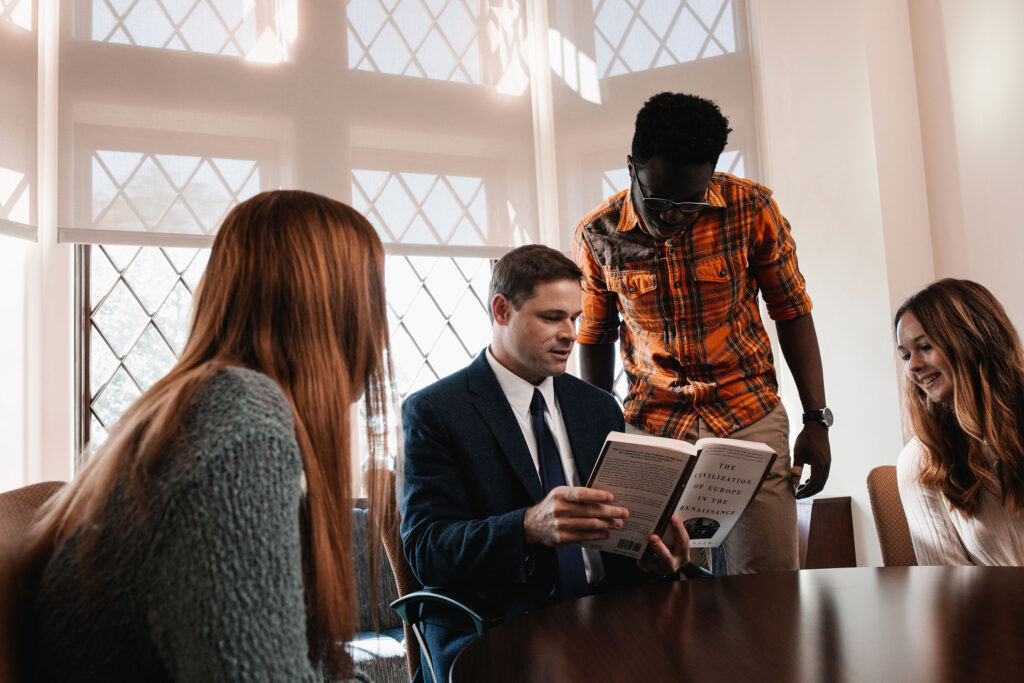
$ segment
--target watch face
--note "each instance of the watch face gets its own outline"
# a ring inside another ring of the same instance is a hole
[[[824,407],[820,412],[821,420],[827,427],[831,427],[834,423],[834,419],[832,411],[828,407]]]
[[[830,428],[834,422],[833,412],[827,407],[824,408],[819,410],[804,413],[804,423],[811,421],[816,421],[821,423]]]

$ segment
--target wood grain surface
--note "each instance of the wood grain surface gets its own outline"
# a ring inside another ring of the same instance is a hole
[[[654,585],[586,598],[546,608],[500,624],[470,644],[455,660],[451,680],[461,682],[687,681],[986,681],[1021,680],[1024,675],[1024,568],[941,567],[892,567],[805,570]]]

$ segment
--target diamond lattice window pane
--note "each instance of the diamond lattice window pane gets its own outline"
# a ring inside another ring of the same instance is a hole
[[[389,256],[387,265],[392,354],[398,391],[402,397],[466,365],[487,343],[491,331],[485,303],[487,286],[490,278],[490,259],[463,257],[419,257]]]
[[[627,168],[623,167],[606,171],[602,174],[602,187],[601,196],[607,198],[629,187],[631,182]]]
[[[89,36],[90,40],[155,48],[244,57],[262,61],[283,61],[288,51],[286,31],[278,28],[292,24],[297,0],[95,0],[78,0],[76,4],[78,13],[90,19]]]
[[[725,172],[740,177],[746,177],[745,172],[744,158],[742,153],[738,150],[725,150],[720,156],[716,168],[716,172]]]
[[[90,275],[90,310],[95,309],[102,298],[108,294],[116,283],[119,276],[119,272],[110,259],[101,254],[95,254],[92,260],[92,265]]]
[[[150,387],[173,367],[176,356],[158,331],[156,325],[150,324],[124,362],[125,367],[138,384],[146,388]]]
[[[476,296],[472,290],[467,290],[462,297],[449,319],[451,325],[455,330],[459,330],[461,346],[465,353],[471,356],[476,354],[489,343],[491,325],[489,317],[486,311],[487,306],[484,301]]]
[[[170,262],[176,273],[182,273],[187,270],[200,250],[189,248],[164,248],[162,251]],[[208,251],[202,249],[202,253],[208,253]]]
[[[253,194],[259,187],[259,164],[254,160],[97,150],[92,157],[92,181],[91,212],[94,227],[103,229],[137,231],[155,231],[179,234],[213,234],[230,208]]]
[[[444,377],[464,367],[467,363],[467,357],[481,350],[476,348],[472,351],[466,349],[462,341],[451,327],[446,327],[431,352],[429,364],[438,378]]]
[[[477,246],[487,244],[488,231],[486,190],[482,177],[403,172],[395,173],[357,169],[352,172],[352,193],[357,205],[377,228],[384,242],[411,244],[444,244]]]
[[[139,301],[132,293],[129,287],[122,280],[118,280],[110,293],[101,304],[98,310],[93,313],[92,321],[108,341],[116,355],[122,359],[129,352],[148,322],[149,317]]]
[[[385,186],[383,191],[379,196],[379,201],[373,201],[373,211],[377,213],[383,225],[387,227],[388,232],[394,236],[394,241],[401,241],[417,211],[417,206],[409,192],[396,176],[392,176]]]
[[[114,425],[124,412],[141,394],[140,389],[131,378],[126,370],[122,367],[115,373],[113,378],[92,403],[92,412],[108,430]]]
[[[620,403],[623,402],[628,394],[629,386],[629,380],[622,366],[621,357],[618,344],[616,344],[615,353],[614,381],[613,386],[613,394],[619,399]]]
[[[193,293],[182,283],[178,281],[173,288],[158,312],[154,315],[154,319],[163,331],[175,354],[180,354],[187,340],[188,330],[191,319]]]
[[[90,397],[95,398],[97,392],[109,381],[120,364],[118,358],[113,352],[102,336],[94,326],[91,331],[89,351],[89,358],[90,364],[89,368],[91,389]]]
[[[212,232],[220,223],[230,207],[238,201],[237,197],[224,182],[212,160],[208,160],[207,163],[202,164],[182,193],[182,197],[188,205],[199,215],[206,218],[204,227],[206,232]]]
[[[348,64],[350,68],[374,72],[468,83],[497,85],[501,90],[521,94],[526,88],[527,60],[525,34],[525,5],[519,0],[446,0],[349,0],[346,7],[348,35]]]
[[[697,60],[736,51],[736,42],[732,0],[689,0],[682,2],[663,0],[593,0],[594,15],[595,56],[599,75],[603,78]]]
[[[89,444],[94,448],[102,444],[107,440],[108,432],[103,426],[97,417],[93,414],[90,420],[90,435]]]
[[[408,385],[407,393],[413,393],[427,387],[438,379],[437,373],[425,363],[419,369],[416,375]]]
[[[125,281],[140,300],[149,315],[155,314],[172,288],[179,278],[172,265],[159,249],[144,248],[123,275]]]
[[[191,264],[185,272],[183,276],[183,280],[193,294],[196,291],[209,258],[209,250],[204,249],[198,251]]]
[[[491,262],[487,259],[455,257],[453,260],[470,284],[486,315],[489,304],[489,290],[491,275]]]
[[[386,288],[389,307],[397,316],[404,316],[409,310],[423,281],[406,258],[389,258],[386,267]]]
[[[33,0],[0,0],[0,22],[12,24],[22,29],[32,30],[32,22]]]
[[[446,318],[439,309],[430,292],[426,289],[421,289],[414,300],[413,304],[403,318],[403,322],[420,348],[428,352],[432,348],[446,323]]]
[[[404,397],[409,394],[412,383],[424,361],[424,353],[415,344],[406,328],[400,324],[391,327],[390,343],[391,347],[396,387],[400,395]]]
[[[107,290],[91,292],[95,301],[103,303],[93,310],[90,352],[91,441],[98,445],[129,404],[172,367],[188,336],[194,289],[210,256],[207,249],[170,249],[104,246],[92,249],[90,281]],[[386,269],[388,312],[396,384],[402,397],[467,364],[488,342],[490,327],[485,300],[490,276],[489,258],[388,256]],[[148,288],[145,301],[160,301],[152,315],[147,313],[132,287]],[[154,269],[162,273],[153,282],[144,282],[138,278]]]
[[[466,281],[459,269],[451,259],[444,258],[438,260],[430,272],[429,276],[431,284],[432,301],[439,307],[442,314],[448,316],[454,311],[466,290]]]
[[[92,306],[89,366],[89,391],[94,427],[111,427],[135,397],[150,387],[171,369],[186,340],[191,317],[192,295],[188,281],[200,276],[208,258],[209,249],[176,249],[149,247],[122,247],[106,245],[92,248],[90,282]],[[90,441],[100,443],[105,433],[93,430]]]

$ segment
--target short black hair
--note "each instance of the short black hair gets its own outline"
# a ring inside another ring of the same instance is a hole
[[[673,163],[686,165],[706,163],[716,163],[726,144],[731,129],[717,104],[710,100],[684,93],[662,92],[651,97],[638,112],[632,144],[632,156],[634,165],[643,165],[654,155]]]
[[[490,305],[496,295],[503,294],[515,310],[520,309],[524,302],[533,296],[536,285],[565,279],[578,282],[582,280],[583,274],[581,270],[573,261],[557,250],[540,244],[519,247],[510,251],[497,261],[493,268],[490,283],[487,309],[493,323],[493,314]]]

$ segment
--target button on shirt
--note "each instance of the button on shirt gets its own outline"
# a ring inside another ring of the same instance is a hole
[[[761,320],[757,296],[763,296],[770,317],[776,321],[796,318],[812,310],[788,224],[766,187],[728,174],[714,173],[709,189],[709,204],[683,233],[662,243],[647,234],[626,190],[614,195],[583,219],[573,234],[573,257],[584,273],[583,312],[579,323],[578,343],[605,344],[621,339],[623,366],[630,379],[629,393],[623,404],[626,421],[647,431],[681,439],[699,415],[718,436],[725,436],[766,416],[779,402],[770,344]]]
[[[540,474],[538,447],[530,413],[530,407],[534,389],[538,389],[543,396],[546,404],[545,421],[555,441],[558,450],[567,484],[571,486],[581,486],[581,480],[577,472],[567,433],[554,391],[552,377],[546,377],[539,386],[531,384],[506,368],[496,360],[489,347],[486,351],[486,358],[500,385],[521,429],[539,478]],[[588,584],[595,585],[605,577],[599,551],[582,549]]]

